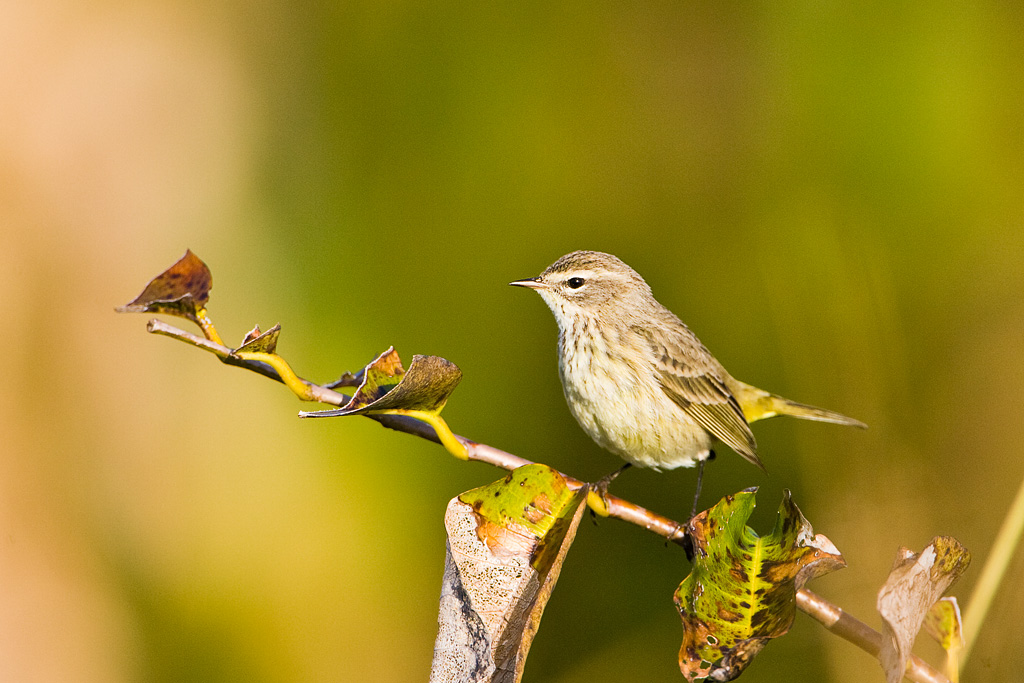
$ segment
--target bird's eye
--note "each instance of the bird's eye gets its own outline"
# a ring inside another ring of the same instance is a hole
[[[567,280],[567,284],[570,288],[574,289],[578,289],[584,285],[585,281],[582,277],[572,277]]]

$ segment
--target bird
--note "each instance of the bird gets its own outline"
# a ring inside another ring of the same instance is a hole
[[[719,442],[765,472],[749,423],[778,415],[866,428],[864,423],[836,412],[792,401],[735,379],[676,315],[656,300],[644,278],[616,256],[596,251],[574,251],[558,259],[537,276],[508,283],[536,291],[552,311],[559,329],[558,342],[559,373],[568,408],[582,429],[600,446],[625,460],[624,465],[597,483],[603,499],[612,480],[631,465],[663,471],[683,467],[698,467],[697,485],[691,517],[695,514],[706,462],[714,457]]]

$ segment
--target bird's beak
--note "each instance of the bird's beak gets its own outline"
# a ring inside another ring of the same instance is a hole
[[[537,277],[510,282],[509,285],[529,288],[534,290],[545,288],[547,285],[538,277]]]

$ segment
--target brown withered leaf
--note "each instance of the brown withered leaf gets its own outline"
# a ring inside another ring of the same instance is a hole
[[[300,417],[320,417],[343,416],[387,411],[410,410],[438,413],[461,380],[462,374],[458,367],[446,359],[434,356],[415,355],[408,370],[404,369],[397,353],[392,347],[364,368],[362,382],[350,401],[341,408],[332,410],[300,412]]]
[[[212,288],[212,275],[208,267],[191,250],[187,250],[184,256],[162,273],[151,280],[141,294],[127,304],[116,309],[117,312],[136,312],[159,313],[183,317],[198,322],[196,311],[205,306],[209,299],[209,293]]]
[[[262,333],[258,324],[253,327],[253,329],[246,333],[243,339],[242,346],[259,337]]]
[[[948,536],[936,537],[919,555],[903,547],[898,553],[893,569],[878,594],[877,608],[883,619],[883,639],[879,657],[889,683],[898,683],[903,677],[914,641],[928,612],[947,588],[963,574],[970,561],[970,553],[955,539]]]

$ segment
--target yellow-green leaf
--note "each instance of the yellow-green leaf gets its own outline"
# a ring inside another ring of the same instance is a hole
[[[962,623],[958,600],[954,597],[950,596],[942,598],[932,605],[925,618],[923,626],[926,632],[931,636],[947,651],[963,647]]]
[[[255,326],[245,337],[241,346],[234,350],[234,353],[243,352],[253,352],[260,353],[275,354],[281,328],[280,324],[277,324],[264,333],[260,331],[259,326]]]
[[[565,520],[553,513],[562,509],[578,494],[567,487],[563,477],[556,471],[544,465],[529,465],[514,470],[503,479],[490,485],[474,489],[459,496],[460,501],[470,506],[479,518],[477,532],[480,539],[496,550],[510,530],[525,529],[539,539],[545,538],[554,525]],[[534,562],[543,568],[545,555],[542,551],[542,542]]]
[[[952,683],[956,683],[959,679],[960,659],[965,644],[963,636],[963,627],[959,605],[955,597],[950,596],[941,598],[930,609],[925,618],[923,626],[924,630],[938,642],[947,653],[945,672]]]
[[[761,538],[746,524],[755,505],[755,489],[748,489],[723,499],[711,509],[695,516],[686,527],[693,544],[694,562],[690,575],[681,583],[674,596],[683,622],[684,636],[679,655],[680,668],[687,680],[698,680],[712,677],[716,680],[731,680],[740,674],[767,642],[788,632],[795,614],[795,594],[808,580],[843,567],[845,563],[835,546],[823,535],[816,535],[791,498],[789,491],[785,491],[774,529],[770,535]]]

